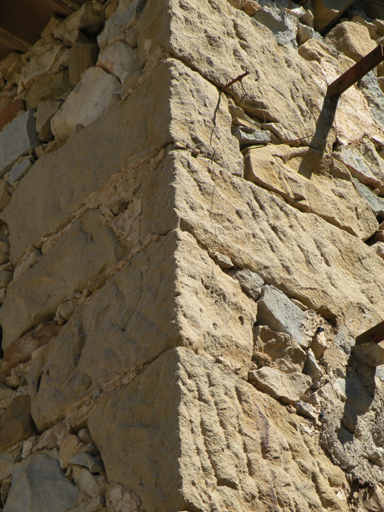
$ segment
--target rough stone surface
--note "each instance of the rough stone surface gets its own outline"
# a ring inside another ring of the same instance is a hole
[[[85,305],[77,310],[55,339],[41,352],[29,374],[29,387],[32,399],[32,413],[38,428],[45,429],[58,419],[62,419],[69,408],[75,403],[83,401],[108,383],[125,376],[129,379],[135,374],[135,370],[153,360],[166,350],[178,345],[187,346],[208,357],[213,356],[218,363],[242,376],[246,376],[252,355],[253,343],[252,327],[256,317],[256,304],[241,292],[240,285],[218,268],[212,269],[212,261],[206,253],[200,250],[191,236],[187,234],[172,232],[160,243],[154,245],[150,251],[138,255],[109,281],[106,286]],[[221,302],[220,297],[225,297],[226,306]],[[175,295],[177,299],[175,310],[174,303]]]
[[[36,433],[36,429],[31,417],[31,413],[30,409],[31,403],[29,395],[21,395],[14,398],[5,410],[0,414],[0,451],[3,452],[15,444],[28,438]]]
[[[323,157],[321,152],[305,148],[296,149],[282,145],[263,148],[250,148],[245,155],[245,178],[279,194],[292,205],[303,211],[316,214],[335,225],[365,240],[372,236],[377,229],[377,222],[371,210],[356,192],[351,178],[347,169],[338,162],[329,157]]]
[[[131,168],[148,158],[157,154],[163,146],[172,142],[198,150],[235,174],[241,174],[243,165],[237,142],[230,132],[231,121],[226,100],[222,94],[219,105],[219,95],[216,89],[180,63],[170,60],[158,67],[146,83],[123,103],[117,104],[100,119],[71,138],[64,147],[41,158],[22,181],[14,194],[12,203],[3,216],[9,227],[12,257],[18,259],[30,244],[35,243],[42,235],[54,231],[73,213],[79,208],[84,200],[91,192],[105,184],[116,170]],[[187,124],[184,114],[185,107],[190,114]],[[132,123],[132,111],[139,122]],[[103,146],[98,143],[100,136],[104,142]],[[77,151],[78,146],[82,148],[81,152]]]
[[[255,273],[248,270],[234,270],[229,272],[229,276],[230,275],[239,282],[241,287],[252,299],[257,300],[262,292],[262,288],[264,284],[262,278]]]
[[[333,45],[336,49],[357,62],[377,47],[376,43],[371,38],[368,28],[362,25],[350,22],[344,22],[339,24],[328,33],[325,40]]]
[[[48,142],[53,139],[53,135],[51,129],[51,120],[61,106],[61,102],[59,101],[48,100],[39,104],[36,115],[36,127],[38,134],[39,140],[44,142]]]
[[[53,316],[58,306],[66,296],[77,291],[82,291],[89,280],[95,277],[109,266],[115,265],[123,255],[123,249],[115,242],[113,234],[110,228],[103,228],[100,214],[96,210],[87,213],[68,231],[60,239],[51,251],[40,259],[37,264],[10,285],[6,299],[0,311],[0,319],[3,330],[3,349],[5,349],[14,341],[28,330]]]
[[[266,26],[275,36],[278,43],[288,45],[297,48],[296,36],[298,27],[298,19],[285,10],[279,9],[272,4],[257,11],[254,17],[258,22]]]
[[[89,68],[96,65],[99,50],[96,44],[89,43],[85,43],[77,42],[72,46],[69,57],[68,66],[69,77],[69,81],[71,85],[76,85],[80,80],[83,73]]]
[[[291,404],[303,398],[305,394],[311,385],[311,378],[301,373],[284,373],[277,369],[269,367],[263,367],[263,368],[249,372],[249,381],[257,387],[257,389],[269,395],[273,398],[285,404]]]
[[[301,346],[306,347],[310,344],[303,332],[305,314],[294,304],[279,290],[273,286],[264,286],[262,294],[258,302],[258,315],[257,319],[259,324],[266,325],[275,331],[281,331],[291,335]]]
[[[367,202],[372,209],[374,213],[380,220],[384,220],[384,199],[379,197],[374,193],[372,189],[355,179],[354,181],[357,188],[361,194]]]
[[[370,319],[364,320],[359,314],[361,332],[365,321],[371,326],[375,321],[380,322],[384,305],[381,290],[384,285],[381,281],[382,263],[373,251],[357,238],[335,227],[317,216],[302,213],[286,204],[282,200],[254,185],[235,178],[225,172],[216,171],[214,183],[204,161],[197,161],[185,154],[179,154],[174,157],[177,210],[181,218],[181,225],[195,236],[199,242],[211,250],[227,254],[238,268],[248,268],[261,276],[267,284],[271,284],[327,317],[357,315],[358,304],[364,305]],[[211,198],[215,189],[213,205]],[[206,184],[203,189],[198,183]]]
[[[303,370],[306,359],[306,353],[303,349],[289,334],[273,331],[266,326],[257,326],[254,330],[254,352],[253,359],[257,360],[260,353],[266,354],[271,359],[273,366],[285,373],[297,373]]]
[[[33,165],[30,159],[26,158],[21,161],[21,162],[14,165],[10,171],[9,176],[9,183],[12,185],[19,180],[24,177],[29,170],[32,166]]]
[[[0,173],[4,173],[20,156],[28,152],[33,148],[37,147],[40,143],[38,140],[35,125],[35,121],[33,117],[33,111],[29,110],[18,117],[3,130],[0,133]]]
[[[155,362],[130,385],[106,394],[97,405],[90,418],[90,432],[100,450],[109,480],[116,481],[138,493],[146,510],[162,509],[166,512],[177,510],[256,510],[263,512],[278,510],[279,503],[284,503],[288,510],[312,508],[316,512],[324,511],[322,503],[332,510],[347,511],[347,507],[329,486],[328,477],[336,489],[346,481],[344,475],[328,461],[324,454],[316,453],[318,467],[307,453],[313,442],[311,437],[301,432],[298,422],[276,401],[257,391],[244,381],[222,373],[215,367],[186,349],[178,349],[167,353]],[[111,427],[108,431],[100,427],[107,419]],[[163,397],[161,405],[157,399],[158,393]],[[289,446],[294,446],[294,457],[290,451]],[[153,394],[153,385],[159,392]],[[311,481],[316,474],[316,482]]]
[[[130,75],[135,73],[140,70],[137,60],[136,52],[128,45],[123,42],[116,42],[111,44],[100,53],[97,61],[97,65],[106,71],[113,74],[116,77],[122,82]]]
[[[87,126],[97,119],[113,105],[119,100],[119,93],[120,89],[118,81],[112,76],[108,74],[101,69],[96,67],[92,67],[85,72],[80,81],[68,97],[65,103],[52,119],[51,124],[52,133],[58,138],[65,141],[79,126],[83,128]]]
[[[251,74],[225,91],[233,96],[247,113],[256,117],[268,125],[272,124],[280,137],[286,140],[293,140],[305,136],[316,131],[315,124],[321,110],[326,89],[323,75],[298,56],[295,50],[280,47],[271,31],[240,11],[234,9],[225,0],[217,3],[170,0],[165,2],[158,0],[148,0],[137,25],[140,63],[144,63],[160,45],[167,49],[211,82],[222,87],[241,74],[247,69]],[[169,5],[173,11],[172,20],[169,21]],[[169,35],[169,22],[171,31]],[[297,87],[299,81],[301,86]]]
[[[332,24],[338,20],[343,14],[354,2],[354,0],[312,0],[313,11],[314,15],[315,23],[315,29],[319,31],[325,30]]]
[[[52,512],[52,510],[59,512],[65,512],[75,504],[79,494],[79,492],[76,488],[60,471],[59,463],[48,455],[42,455],[33,455],[15,469],[12,473],[12,484],[4,510],[6,512],[33,512],[37,510],[44,512]]]
[[[66,99],[71,89],[71,87],[69,82],[68,71],[65,69],[57,73],[49,74],[40,79],[28,92],[26,96],[26,100],[27,108],[37,110],[41,102],[50,101],[61,101]]]

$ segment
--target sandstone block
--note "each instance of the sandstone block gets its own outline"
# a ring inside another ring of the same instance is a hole
[[[116,77],[122,82],[130,75],[140,71],[137,59],[136,51],[123,42],[116,42],[109,45],[108,47],[101,51],[97,61],[97,65],[106,71],[113,74]]]
[[[255,385],[259,391],[266,393],[283,404],[292,404],[301,399],[302,399],[312,383],[311,378],[301,373],[284,373],[277,369],[270,367],[264,367],[257,370],[253,370],[249,372],[249,381]]]
[[[51,121],[51,129],[54,136],[62,140],[66,140],[79,126],[86,127],[98,118],[119,100],[119,94],[120,88],[119,83],[116,78],[97,67],[92,67],[87,70],[74,90],[70,93],[62,107],[54,116]]]
[[[18,99],[7,105],[0,110],[0,131],[9,123],[21,112],[25,111],[25,103],[22,99]]]
[[[13,187],[10,186],[9,183],[4,180],[0,180],[0,212],[4,210],[4,209],[9,203],[11,199],[13,191]]]
[[[372,18],[378,18],[382,20],[384,19],[384,5],[383,0],[363,0],[362,4],[365,12],[366,12],[366,14]]]
[[[333,45],[336,49],[357,62],[377,47],[377,45],[371,38],[368,28],[360,24],[351,22],[343,22],[334,27],[327,35],[325,40]]]
[[[321,380],[323,376],[323,372],[321,368],[317,362],[313,351],[309,348],[307,352],[307,359],[303,371],[306,375],[310,376],[312,380],[312,387],[317,390],[320,386]]]
[[[23,333],[55,314],[57,308],[65,297],[77,291],[82,291],[88,280],[96,276],[105,269],[115,264],[123,255],[123,250],[116,242],[110,228],[103,228],[101,215],[96,211],[90,211],[74,224],[72,228],[63,235],[51,251],[42,257],[36,265],[26,272],[9,287],[7,297],[0,311],[0,319],[3,330],[3,349],[5,349]]]
[[[73,45],[71,49],[68,64],[69,77],[69,81],[72,86],[76,84],[80,81],[82,74],[89,68],[96,65],[99,50],[96,44],[78,42]]]
[[[192,233],[197,240],[212,253],[216,251],[226,254],[237,268],[247,268],[259,274],[267,283],[275,286],[291,297],[329,318],[336,315],[361,318],[356,308],[359,303],[364,305],[372,316],[370,323],[381,320],[384,303],[382,291],[384,286],[382,261],[369,247],[356,237],[332,225],[316,215],[308,215],[286,204],[278,197],[246,181],[233,178],[226,172],[217,170],[214,181],[204,162],[181,153],[174,156],[175,188],[175,202],[182,227]],[[161,193],[170,195],[173,190],[164,188]],[[358,328],[363,331],[365,323]]]
[[[316,453],[316,461],[312,457],[306,444],[313,446],[313,441],[308,435],[304,440],[296,420],[277,402],[242,380],[221,372],[217,367],[186,349],[179,348],[168,352],[153,363],[128,386],[109,392],[99,401],[91,415],[89,423],[91,434],[100,451],[109,481],[117,482],[135,492],[141,500],[143,509],[150,511],[160,509],[165,512],[196,509],[212,512],[216,510],[246,510],[249,506],[249,496],[253,496],[251,508],[260,512],[267,512],[284,502],[294,509],[299,501],[304,511],[309,505],[320,512],[323,508],[319,496],[325,494],[336,509],[347,512],[347,506],[339,501],[326,478],[320,480],[319,489],[311,479],[312,471],[320,463],[325,475],[329,475],[334,467],[323,454]],[[102,428],[105,421],[109,423],[110,429]],[[273,478],[278,479],[279,485],[273,485]],[[294,458],[290,447],[294,447]]]
[[[57,73],[49,74],[40,79],[31,89],[26,95],[27,108],[37,109],[41,103],[49,100],[52,101],[56,101],[65,100],[71,89],[68,75],[68,71],[65,69]]]
[[[95,457],[90,454],[86,453],[79,453],[70,458],[69,463],[75,465],[81,466],[86,468],[92,473],[101,473],[103,468],[99,460]]]
[[[252,327],[256,317],[256,303],[241,292],[240,285],[216,266],[212,270],[212,260],[196,243],[190,235],[182,232],[171,232],[149,250],[136,256],[84,305],[78,308],[56,338],[42,351],[30,370],[28,381],[32,399],[32,413],[38,428],[44,430],[63,418],[70,408],[93,395],[106,383],[126,374],[133,376],[137,367],[141,367],[151,361],[170,348],[181,345],[191,347],[197,352],[211,357],[240,376],[246,376],[252,355],[253,341]]]
[[[38,510],[42,512],[52,512],[52,510],[59,512],[64,512],[74,506],[78,497],[79,492],[75,486],[68,479],[63,476],[60,470],[59,464],[56,460],[45,454],[33,455],[20,464],[12,473],[12,485],[4,509],[5,512],[34,512]]]
[[[12,122],[2,131],[0,133],[0,173],[4,173],[20,156],[27,153],[32,149],[36,147],[40,144],[38,140],[35,125],[35,121],[33,117],[34,112],[29,110],[18,117]]]
[[[305,319],[305,313],[293,303],[279,290],[273,286],[266,285],[263,289],[262,294],[258,302],[258,313],[257,320],[259,324],[266,325],[271,329],[275,331],[281,331],[291,335],[302,347],[309,347],[309,341],[303,333],[303,323]]]
[[[371,39],[375,39],[377,36],[377,26],[373,20],[373,22],[369,22],[366,20],[360,15],[355,15],[352,19],[351,21],[357,23],[358,23],[364,26],[368,29]]]
[[[384,259],[384,242],[376,242],[372,247],[375,251],[377,255]]]
[[[16,182],[23,178],[32,166],[33,165],[30,159],[29,158],[25,158],[25,159],[13,166],[9,174],[9,183],[12,185]]]
[[[338,20],[347,9],[353,4],[354,0],[312,0],[313,12],[315,20],[315,29],[318,31],[326,31],[328,27]]]
[[[325,93],[324,77],[312,66],[301,58],[294,49],[279,46],[272,32],[243,13],[231,7],[227,1],[213,4],[205,2],[194,3],[188,0],[186,9],[184,0],[148,0],[137,24],[138,42],[138,49],[141,66],[160,45],[216,85],[222,87],[241,74],[247,69],[251,74],[227,90],[245,112],[267,124],[274,123],[277,135],[284,140],[293,140],[316,132],[315,121],[319,116]],[[169,25],[169,15],[172,11],[172,23]],[[307,112],[313,112],[313,117],[309,116]]]
[[[28,438],[36,433],[36,429],[31,417],[31,403],[29,395],[20,395],[15,397],[0,415],[0,452],[6,451],[9,448],[15,444]]]
[[[57,230],[71,214],[77,210],[90,193],[105,185],[117,170],[132,168],[147,158],[156,155],[162,147],[172,142],[194,149],[209,157],[234,174],[242,175],[243,159],[236,140],[230,133],[231,119],[226,98],[196,72],[191,71],[178,61],[170,59],[156,68],[148,80],[123,102],[114,106],[98,121],[76,134],[61,149],[41,157],[21,182],[14,194],[11,205],[3,215],[9,227],[12,259],[18,259],[30,244],[34,244],[43,235]],[[165,212],[163,208],[156,222],[161,222]],[[185,119],[186,108],[191,114]]]
[[[321,152],[311,149],[295,149],[282,145],[263,148],[249,148],[245,154],[245,178],[274,192],[278,193],[292,205],[303,211],[317,214],[326,220],[364,240],[368,239],[377,229],[377,222],[371,210],[356,191],[347,169],[331,158],[323,156]]]

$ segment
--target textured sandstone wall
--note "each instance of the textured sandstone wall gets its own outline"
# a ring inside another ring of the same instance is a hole
[[[375,47],[384,35],[383,2],[310,0],[299,6],[288,0],[92,0],[63,21],[53,18],[27,55],[12,53],[0,63],[0,321],[2,332],[0,403],[0,464],[1,508],[6,512],[310,512],[384,511],[384,359],[370,357],[364,348],[354,349],[356,337],[384,319],[384,67],[380,66],[336,100],[325,99],[327,85]]]

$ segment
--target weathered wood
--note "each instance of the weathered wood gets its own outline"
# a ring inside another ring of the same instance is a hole
[[[327,97],[333,97],[341,94],[345,91],[378,65],[384,60],[384,46],[379,44],[376,49],[371,52],[357,63],[328,87]]]
[[[381,322],[381,323],[377,325],[365,332],[359,335],[356,339],[356,345],[360,345],[365,343],[372,342],[377,344],[383,341],[384,341],[384,322]]]

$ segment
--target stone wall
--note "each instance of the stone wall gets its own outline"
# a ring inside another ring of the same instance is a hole
[[[384,319],[384,66],[380,66],[337,99],[326,99],[327,86],[380,43],[384,33],[384,9],[379,2],[309,0],[300,6],[288,0],[92,0],[64,20],[53,18],[28,54],[11,53],[0,64],[0,285],[2,344],[0,399],[0,468],[1,502],[3,512],[312,512],[383,511],[384,507],[384,358],[373,358],[355,347],[356,337]]]

